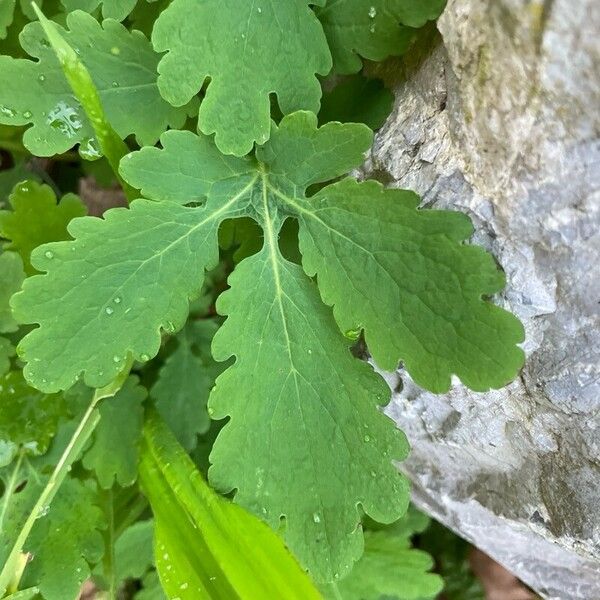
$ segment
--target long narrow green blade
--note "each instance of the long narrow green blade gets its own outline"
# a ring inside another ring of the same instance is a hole
[[[156,564],[163,587],[169,598],[184,600],[256,600],[260,598],[284,600],[317,600],[321,597],[309,578],[274,531],[242,508],[220,496],[211,489],[160,417],[153,412],[148,418],[144,431],[140,468],[140,482],[155,515],[155,542]]]

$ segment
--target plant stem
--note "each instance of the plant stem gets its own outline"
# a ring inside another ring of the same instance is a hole
[[[0,534],[2,534],[4,525],[4,520],[13,494],[16,487],[19,474],[24,456],[24,449],[21,449],[9,480],[7,483],[3,499],[2,508],[0,512]]]
[[[0,574],[0,599],[13,582],[18,569],[23,547],[38,517],[45,512],[51,503],[75,461],[96,427],[100,419],[100,415],[97,409],[100,400],[115,395],[123,384],[129,373],[133,359],[129,358],[125,368],[113,382],[104,388],[96,390],[92,399],[77,428],[66,447],[49,479],[28,516],[15,541]]]

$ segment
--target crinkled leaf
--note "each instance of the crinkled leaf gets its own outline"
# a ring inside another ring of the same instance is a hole
[[[408,47],[414,35],[414,28],[423,26],[426,22],[438,18],[444,7],[447,0],[328,0],[326,7],[315,9],[323,26],[332,53],[335,70],[340,73],[355,73],[363,67],[361,57],[375,61],[380,61],[391,55],[402,54]]]
[[[68,31],[58,28],[67,43],[79,51],[79,57],[92,76],[110,123],[122,138],[134,133],[141,144],[152,144],[168,126],[180,126],[186,118],[186,108],[173,108],[160,97],[156,83],[156,66],[160,57],[152,49],[147,39],[140,32],[130,32],[118,22],[108,19],[101,25],[91,16],[81,11],[77,11],[67,16]],[[61,153],[80,142],[82,154],[91,158],[99,155],[92,128],[65,77],[53,50],[49,47],[40,23],[33,23],[25,27],[21,35],[21,42],[25,50],[38,61],[0,56],[0,123],[12,125],[34,125],[25,131],[22,141],[33,154],[45,156]]]
[[[32,274],[36,272],[31,265],[30,256],[33,249],[41,244],[49,242],[63,240],[68,238],[67,225],[73,218],[82,216],[86,214],[86,208],[78,197],[73,194],[65,194],[58,204],[55,194],[49,186],[39,184],[34,181],[25,181],[15,186],[9,199],[12,210],[0,211],[0,235],[10,241],[6,248],[20,253],[27,274]]]
[[[183,106],[201,89],[206,79],[210,79],[199,113],[199,130],[209,135],[216,132],[215,143],[226,154],[244,155],[251,150],[254,142],[263,144],[270,135],[270,112],[269,93],[276,93],[279,106],[285,115],[301,108],[317,112],[321,93],[316,74],[326,75],[331,67],[331,58],[323,31],[309,5],[323,5],[323,0],[301,0],[240,2],[236,0],[209,0],[199,3],[194,0],[174,0],[159,17],[153,30],[152,43],[158,52],[168,52],[159,65],[159,86],[163,97],[175,106]]]
[[[336,320],[343,331],[364,328],[367,345],[377,364],[383,369],[394,370],[401,359],[417,384],[437,393],[449,390],[452,374],[456,375],[471,389],[479,391],[501,387],[511,380],[523,362],[523,351],[515,345],[523,340],[523,327],[514,316],[483,298],[502,290],[506,279],[490,255],[480,248],[462,244],[472,234],[472,224],[466,215],[456,212],[417,209],[419,198],[414,193],[402,190],[386,190],[375,181],[361,183],[346,179],[319,192],[300,207],[300,244],[305,270],[310,276],[317,275],[321,294],[325,303],[333,306]]]
[[[324,93],[319,116],[319,123],[322,124],[333,121],[363,123],[374,130],[379,129],[390,114],[393,103],[393,94],[386,88],[381,80],[375,79],[368,79],[358,73],[341,82],[330,91]]]
[[[210,421],[206,407],[209,394],[217,375],[222,369],[212,358],[210,351],[210,343],[218,327],[214,320],[190,321],[176,337],[176,348],[167,358],[160,370],[158,378],[151,391],[151,396],[155,399],[157,410],[171,429],[182,446],[189,451],[196,446],[198,434],[203,434],[209,429]]]
[[[24,579],[26,584],[38,586],[45,600],[74,600],[78,598],[81,585],[90,575],[90,563],[94,564],[101,559],[104,549],[103,539],[99,530],[105,527],[102,511],[95,505],[95,492],[93,488],[74,478],[67,478],[62,484],[58,493],[52,504],[41,518],[37,520],[27,541],[24,550],[31,553],[33,558],[26,568]]]
[[[341,597],[345,600],[379,600],[383,597],[398,600],[434,600],[443,588],[443,581],[440,575],[429,573],[435,563],[429,554],[411,547],[410,537],[423,529],[411,530],[410,524],[401,522],[387,529],[365,532],[365,549],[363,555],[349,575],[337,584],[337,594],[330,589],[326,591],[327,597],[333,600]]]
[[[279,536],[258,519],[230,501],[221,497],[208,485],[158,415],[150,414],[144,429],[144,441],[140,465],[140,479],[143,490],[150,502],[155,519],[155,557],[162,584],[168,597],[184,600],[196,600],[200,598],[238,598],[242,600],[255,600],[261,598],[317,600],[320,596],[307,575],[286,548]]]
[[[336,329],[329,309],[321,303],[316,286],[307,278],[300,267],[284,260],[277,248],[267,244],[260,253],[241,262],[229,280],[231,288],[219,298],[218,311],[229,316],[215,338],[213,350],[217,359],[223,360],[235,353],[238,362],[219,377],[209,403],[214,418],[231,417],[212,449],[210,479],[222,491],[237,490],[235,499],[277,528],[281,517],[285,517],[284,537],[288,545],[318,580],[330,580],[343,576],[362,552],[362,532],[356,527],[361,517],[357,506],[376,519],[387,522],[394,519],[406,508],[408,488],[390,460],[403,460],[409,448],[402,433],[375,407],[390,394],[385,382],[374,374],[370,366],[352,357],[345,340]],[[259,372],[269,376],[256,377]]]
[[[14,332],[18,329],[18,325],[13,316],[9,301],[12,296],[20,289],[25,277],[23,267],[23,263],[19,255],[13,252],[5,252],[0,255],[0,333],[7,333]]]
[[[62,395],[58,394],[47,395],[27,385],[20,371],[12,371],[0,377],[0,467],[10,463],[22,447],[30,455],[39,455],[45,453],[57,428],[58,420],[67,413]]]
[[[77,10],[82,10],[89,13],[93,12],[102,3],[102,14],[104,18],[110,18],[118,21],[122,21],[131,13],[138,0],[61,0],[63,5],[68,13]]]
[[[132,485],[137,477],[138,450],[143,420],[143,410],[142,403],[146,396],[146,390],[138,384],[138,377],[130,377],[116,396],[104,399],[99,407],[100,421],[94,432],[92,444],[85,454],[82,461],[85,468],[95,471],[98,482],[103,489],[110,489],[115,481],[122,487]]]

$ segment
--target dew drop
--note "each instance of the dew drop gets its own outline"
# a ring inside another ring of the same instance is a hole
[[[376,473],[373,469],[370,473],[371,477],[375,478],[377,474]]]
[[[371,6],[368,13],[369,17],[373,19],[377,15],[377,11],[375,7],[376,6]]]
[[[260,15],[262,13],[262,9],[263,8],[259,7],[258,6],[257,11]]]
[[[16,111],[15,111],[11,108],[4,105],[0,105],[0,115],[7,117],[12,118],[16,116]]]
[[[114,311],[115,310],[110,307],[106,307],[105,309],[105,313],[110,316],[111,315],[112,315]]]
[[[113,361],[116,363],[118,363],[122,360],[121,359],[119,356],[115,355],[114,357],[113,355]]]
[[[369,29],[371,33],[375,33],[375,25],[373,25],[375,24],[371,25]]]
[[[118,56],[120,53],[120,48],[116,46],[113,46],[110,51],[112,55]]]
[[[116,296],[113,301],[116,304],[120,304],[122,300],[121,297],[117,296]]]
[[[364,437],[364,441],[366,442],[370,442],[371,439],[369,435],[365,435]]]
[[[163,555],[163,559],[166,560],[170,559],[169,558],[169,554],[168,553],[164,553]]]
[[[33,115],[31,111],[27,110],[28,111],[23,112],[23,117],[27,119],[30,119]]]
[[[44,255],[47,259],[51,259],[55,256],[54,255],[51,251],[46,251],[44,254]]]
[[[112,87],[114,88],[118,88],[119,87],[119,83],[117,81],[113,81],[112,83]]]
[[[144,362],[146,362],[150,360],[150,356],[149,355],[144,353],[140,355],[140,359]]]
[[[189,583],[185,582],[181,584],[180,587],[181,590],[186,590],[188,588],[188,584]]]
[[[314,523],[320,523],[321,519],[318,513],[315,512],[313,515],[313,519]]]
[[[40,82],[44,82],[46,78],[45,75],[41,74],[40,74],[38,78],[38,79]]]
[[[45,517],[48,513],[50,508],[49,505],[44,505],[39,509],[38,514],[38,518],[40,518]]]

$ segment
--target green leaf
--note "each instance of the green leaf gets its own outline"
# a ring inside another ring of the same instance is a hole
[[[157,415],[151,415],[144,430],[144,443],[140,468],[140,477],[143,489],[151,504],[155,519],[155,549],[157,568],[165,591],[170,598],[178,597],[182,600],[195,600],[199,598],[235,598],[253,600],[260,598],[297,599],[309,600],[321,598],[306,574],[287,550],[280,538],[263,523],[238,506],[219,496],[208,486],[189,458]]]
[[[26,273],[30,275],[36,272],[31,265],[30,260],[31,253],[34,248],[44,243],[68,239],[67,225],[73,218],[82,216],[86,214],[86,208],[78,197],[73,194],[65,194],[58,204],[55,194],[49,186],[39,184],[34,181],[24,181],[16,186],[8,199],[13,210],[0,211],[0,235],[11,241],[6,247],[19,253],[23,261]]]
[[[86,469],[95,471],[98,482],[103,489],[110,489],[116,481],[122,488],[132,485],[137,477],[138,450],[143,420],[143,410],[142,403],[146,396],[146,390],[138,384],[138,378],[134,376],[128,379],[120,391],[113,397],[104,399],[99,407],[100,421],[94,432],[92,444],[82,459],[83,464]]]
[[[361,75],[357,74],[346,79],[324,94],[319,115],[319,123],[323,124],[333,121],[363,123],[374,130],[379,129],[390,114],[393,103],[393,94],[385,88],[382,81],[377,79],[368,79]]]
[[[153,550],[154,530],[154,522],[150,520],[136,522],[125,530],[117,539],[114,550],[115,573],[116,581],[123,582],[128,579],[141,579],[154,564]]]
[[[401,190],[386,190],[375,181],[361,183],[346,179],[321,191],[300,207],[300,247],[306,272],[311,276],[317,275],[324,303],[334,306],[334,315],[342,331],[364,328],[366,343],[375,361],[382,369],[393,370],[401,360],[412,377],[420,385],[434,392],[445,392],[450,388],[452,374],[457,375],[469,388],[478,391],[502,387],[512,379],[523,362],[523,351],[515,345],[524,339],[522,324],[513,316],[483,298],[502,290],[506,279],[490,255],[480,248],[462,244],[473,233],[469,218],[459,212],[418,210],[419,198],[414,193]]]
[[[3,0],[0,4],[0,39],[6,38],[8,32],[8,28],[11,24],[13,22],[15,5],[16,4],[15,0]]]
[[[131,13],[138,0],[60,0],[68,13],[77,10],[82,10],[89,13],[93,12],[102,3],[102,14],[104,18],[110,18],[118,21],[122,21]]]
[[[33,587],[8,595],[4,600],[32,600],[39,597],[39,588]]]
[[[410,512],[405,519],[387,529],[365,532],[365,552],[356,564],[350,575],[337,584],[337,594],[332,590],[327,592],[327,597],[333,600],[341,597],[345,600],[379,600],[383,597],[398,600],[423,600],[436,598],[443,587],[443,581],[440,575],[429,573],[434,564],[432,557],[425,552],[412,548],[410,538],[414,534],[420,532],[423,528],[412,529],[412,516]]]
[[[48,395],[28,386],[20,371],[12,371],[0,377],[0,466],[4,466],[10,463],[21,449],[31,455],[39,455],[45,453],[56,431],[59,419],[66,415],[66,408],[62,396],[58,394]]]
[[[94,564],[101,559],[104,547],[100,530],[104,527],[102,512],[95,504],[95,492],[93,488],[74,478],[66,478],[51,506],[36,522],[25,546],[25,551],[31,553],[32,559],[25,571],[25,582],[30,585],[37,584],[45,600],[74,600],[78,598],[81,585],[91,575],[89,563]]]
[[[370,366],[352,357],[345,340],[336,329],[329,309],[321,303],[317,289],[297,265],[287,262],[271,243],[258,254],[241,262],[229,280],[231,288],[219,298],[218,311],[230,316],[214,338],[213,351],[219,361],[237,355],[236,364],[219,377],[209,405],[214,419],[231,418],[216,440],[211,456],[210,482],[225,493],[237,489],[235,499],[277,529],[282,515],[285,519],[284,535],[286,542],[317,580],[334,580],[344,575],[362,552],[359,504],[364,512],[386,523],[404,512],[408,495],[407,482],[398,474],[391,461],[405,459],[408,449],[404,436],[376,407],[390,395],[385,382],[374,374]],[[256,377],[259,372],[269,376]]]
[[[40,179],[39,175],[31,171],[27,163],[22,160],[17,160],[15,166],[9,169],[0,171],[0,207],[4,208],[10,194],[15,186],[22,181],[28,180],[39,181]],[[0,147],[3,145],[0,141]]]
[[[209,429],[210,421],[206,407],[210,390],[213,386],[215,378],[223,368],[214,361],[210,353],[210,343],[219,326],[212,320],[202,320],[188,323],[176,338],[177,347],[168,357],[160,370],[158,378],[151,391],[151,395],[155,400],[157,409],[180,443],[187,451],[191,451],[197,444],[197,436],[204,433]]]
[[[216,133],[215,144],[225,154],[246,155],[255,143],[263,144],[270,135],[270,111],[269,94],[275,93],[282,112],[287,114],[300,109],[318,111],[321,91],[315,74],[325,75],[331,70],[331,58],[323,31],[309,5],[322,5],[324,0],[288,0],[284,2],[240,2],[236,0],[210,0],[200,3],[193,0],[174,0],[159,17],[153,30],[152,43],[158,52],[168,52],[159,65],[159,86],[162,96],[175,106],[184,106],[203,86],[206,79],[211,78],[199,111],[198,129],[206,134]]]
[[[0,333],[9,333],[14,332],[18,329],[18,325],[13,316],[9,303],[10,299],[21,287],[25,277],[22,261],[18,254],[11,252],[5,252],[0,255]]]
[[[406,51],[414,35],[414,28],[423,26],[427,21],[437,19],[444,7],[447,0],[368,0],[329,0],[324,8],[317,8],[316,12],[323,26],[333,56],[334,70],[340,73],[355,73],[363,67],[361,57],[374,61],[380,61],[391,55],[399,55]]]
[[[160,97],[156,83],[156,66],[160,57],[152,49],[147,39],[140,32],[128,32],[119,22],[108,19],[101,26],[92,16],[77,10],[67,16],[68,32],[57,26],[58,30],[67,43],[80,51],[79,58],[90,72],[111,125],[122,138],[134,133],[141,144],[153,144],[167,126],[181,127],[186,117],[186,108],[173,108]],[[26,26],[21,35],[22,47],[39,62],[5,56],[0,57],[0,123],[11,125],[34,125],[25,131],[22,142],[36,156],[49,156],[64,152],[79,142],[83,154],[91,157],[99,155],[93,129],[70,87],[53,50],[48,45],[41,24],[36,22]]]
[[[15,349],[10,340],[0,335],[0,377],[6,374],[10,368],[10,360],[15,354]]]

